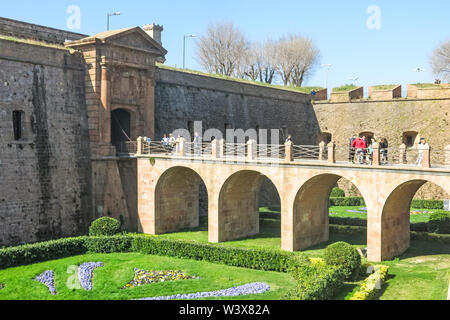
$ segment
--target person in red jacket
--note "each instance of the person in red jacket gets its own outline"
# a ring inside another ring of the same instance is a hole
[[[358,156],[359,164],[363,164],[364,162],[364,153],[367,148],[367,145],[365,141],[365,136],[358,138],[352,142],[352,147],[356,149],[356,152]]]

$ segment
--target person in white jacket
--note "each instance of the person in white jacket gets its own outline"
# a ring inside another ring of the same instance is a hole
[[[416,162],[416,165],[420,166],[422,165],[423,157],[423,151],[426,144],[425,138],[421,138],[419,143],[418,146],[418,158]]]

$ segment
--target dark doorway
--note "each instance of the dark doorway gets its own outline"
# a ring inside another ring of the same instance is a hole
[[[119,150],[124,146],[126,142],[130,141],[131,137],[131,116],[129,112],[125,110],[121,109],[116,109],[111,114],[111,143]]]

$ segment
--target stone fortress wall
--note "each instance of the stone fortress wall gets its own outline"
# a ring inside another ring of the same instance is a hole
[[[137,36],[126,43],[120,43],[122,50],[120,55],[127,62],[118,67],[104,68],[100,50],[90,51],[89,57],[77,51],[51,47],[46,44],[62,45],[67,40],[81,40],[85,35],[0,18],[0,35],[44,42],[40,43],[23,43],[9,39],[0,41],[0,174],[0,246],[42,240],[85,232],[90,222],[96,217],[107,215],[123,220],[127,228],[134,230],[139,227],[136,214],[137,184],[136,162],[132,159],[123,159],[97,152],[96,146],[106,137],[98,136],[105,123],[101,118],[104,98],[111,103],[110,109],[127,107],[136,124],[132,129],[132,139],[148,134],[158,139],[164,134],[179,128],[189,129],[193,121],[203,121],[203,131],[210,128],[281,129],[284,135],[292,134],[295,144],[317,144],[324,133],[330,133],[337,144],[347,145],[347,139],[352,134],[367,131],[389,138],[392,147],[400,143],[400,135],[406,130],[418,132],[427,138],[433,148],[442,148],[450,142],[448,113],[450,109],[448,98],[375,101],[357,101],[334,103],[327,101],[312,102],[308,95],[295,92],[153,67],[142,71],[137,63],[144,51],[140,49],[129,59],[126,53],[130,46],[137,45],[141,39]],[[272,186],[266,182],[261,195],[266,205],[279,202]],[[17,142],[14,136],[13,114],[20,116],[22,137]],[[132,83],[137,83],[136,94],[130,99],[124,96]],[[107,76],[110,81],[111,97],[105,95],[103,80]],[[142,121],[142,113],[147,117],[154,114],[154,121]],[[422,196],[429,197],[436,192],[431,189]]]
[[[85,232],[90,219],[91,207],[91,187],[89,138],[84,90],[84,62],[80,54],[58,49],[0,40],[0,241],[0,246],[63,237]],[[21,138],[16,140],[14,134],[14,117],[16,119]]]

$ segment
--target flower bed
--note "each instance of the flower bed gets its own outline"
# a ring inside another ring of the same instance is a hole
[[[51,294],[54,295],[56,294],[56,290],[54,284],[54,271],[52,270],[47,270],[35,278],[34,280],[38,281],[42,283],[47,286]]]
[[[389,267],[384,265],[379,265],[374,267],[374,272],[367,278],[363,282],[360,286],[360,290],[358,290],[349,300],[369,300],[373,299],[376,295],[377,291],[382,289],[388,275]]]
[[[92,283],[93,273],[94,269],[104,266],[102,262],[91,262],[87,263],[84,263],[78,267],[78,275],[82,288],[88,291],[92,290],[93,286]]]
[[[162,282],[182,280],[196,279],[200,279],[200,277],[196,277],[192,276],[186,274],[181,271],[173,271],[169,270],[165,271],[149,271],[141,270],[135,267],[135,275],[133,280],[124,287],[124,289],[137,287],[148,284]]]
[[[216,291],[204,292],[193,293],[187,294],[180,294],[168,296],[155,297],[138,299],[139,300],[181,300],[185,299],[187,300],[207,298],[228,297],[233,297],[245,295],[261,294],[270,290],[270,286],[265,283],[256,282],[236,287]]]

